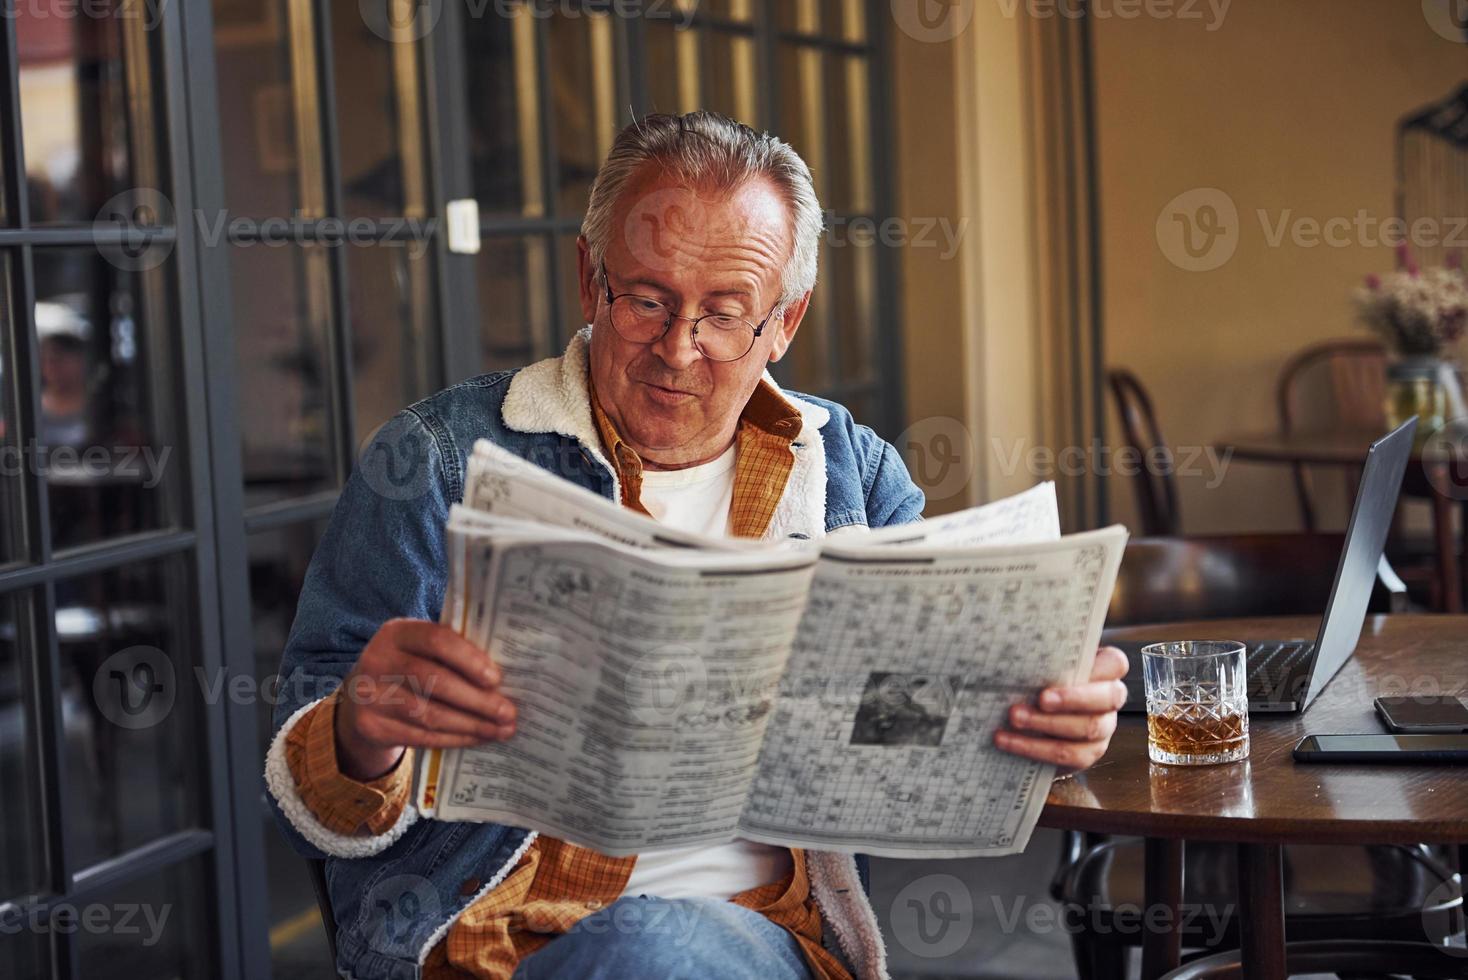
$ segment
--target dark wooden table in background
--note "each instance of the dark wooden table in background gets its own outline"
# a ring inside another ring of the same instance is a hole
[[[1445,437],[1428,441],[1427,445],[1414,451],[1403,482],[1403,494],[1429,500],[1432,507],[1437,569],[1444,593],[1444,610],[1451,613],[1464,612],[1463,585],[1468,578],[1468,546],[1462,549],[1462,568],[1455,557],[1459,550],[1453,535],[1453,511],[1461,511],[1464,537],[1468,539],[1468,453]],[[1237,461],[1295,466],[1329,466],[1347,468],[1363,467],[1369,446],[1386,432],[1377,430],[1339,429],[1287,434],[1277,433],[1248,433],[1222,437],[1215,444],[1217,449]]]
[[[1252,980],[1285,978],[1281,847],[1285,844],[1468,843],[1468,767],[1348,764],[1303,766],[1292,761],[1291,748],[1306,734],[1382,732],[1371,703],[1378,695],[1468,692],[1468,616],[1368,616],[1356,653],[1303,715],[1250,717],[1251,757],[1238,763],[1204,767],[1176,767],[1149,763],[1145,718],[1124,715],[1106,756],[1088,772],[1055,782],[1039,822],[1044,827],[1147,837],[1147,907],[1165,906],[1176,923],[1182,888],[1182,844],[1184,840],[1237,842],[1244,974]],[[1222,638],[1243,640],[1315,636],[1316,619],[1292,617],[1179,623],[1110,631],[1107,638],[1148,639]],[[1174,930],[1145,936],[1142,977],[1155,977],[1178,965],[1178,935]]]

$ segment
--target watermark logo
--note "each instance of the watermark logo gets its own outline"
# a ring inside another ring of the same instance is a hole
[[[932,874],[920,878],[906,885],[893,900],[888,919],[893,935],[904,948],[918,957],[937,959],[954,955],[966,944],[974,927],[974,907],[972,894],[963,881],[951,874]]]
[[[674,726],[679,718],[701,711],[708,694],[709,678],[703,658],[690,647],[673,645],[660,647],[642,654],[629,665],[624,682],[624,696],[628,713],[641,724],[659,728]]]
[[[1177,267],[1195,273],[1215,270],[1231,260],[1245,232],[1257,221],[1259,239],[1265,248],[1363,248],[1468,249],[1468,216],[1420,216],[1409,221],[1396,215],[1382,216],[1360,207],[1352,214],[1316,215],[1299,213],[1293,208],[1254,208],[1252,221],[1244,222],[1233,198],[1218,188],[1195,188],[1176,197],[1158,213],[1155,237],[1164,256]]]
[[[920,419],[899,435],[894,445],[902,456],[910,473],[930,500],[945,500],[963,491],[973,478],[976,464],[975,456],[971,451],[974,444],[968,428],[958,419],[944,415]]]
[[[365,928],[370,947],[376,952],[399,956],[416,956],[422,944],[419,930],[424,925],[439,921],[440,905],[437,891],[429,880],[421,876],[409,874],[390,877],[374,885],[364,900]]]
[[[100,665],[93,678],[93,697],[103,716],[117,726],[132,730],[149,728],[163,721],[172,709],[177,693],[174,665],[161,650],[150,646],[133,646],[111,655]]]
[[[1229,261],[1236,251],[1240,238],[1240,224],[1237,206],[1228,194],[1216,188],[1195,188],[1179,195],[1167,203],[1158,215],[1155,231],[1157,241],[1164,255],[1173,265],[1190,272],[1203,272],[1215,270]]]
[[[92,230],[93,243],[103,257],[116,268],[126,272],[143,272],[159,267],[173,251],[173,241],[166,230],[174,225],[174,211],[171,201],[155,188],[131,188],[113,196],[98,210]]]
[[[1088,18],[1096,20],[1134,20],[1144,18],[1159,20],[1196,21],[1203,23],[1205,31],[1214,32],[1222,27],[1233,0],[1023,0],[1023,7],[1030,17],[1041,20],[1058,17],[1073,20]],[[1013,18],[1020,9],[1022,0],[995,0],[1006,18]]]
[[[372,33],[385,41],[401,43],[415,42],[425,37],[435,28],[442,13],[443,0],[358,0],[359,13],[364,24]]]
[[[664,188],[641,196],[629,209],[624,222],[623,232],[626,245],[637,262],[650,270],[661,272],[674,271],[695,259],[709,221],[708,210],[695,192],[686,188]]]
[[[394,216],[377,219],[361,216],[346,220],[335,217],[311,218],[299,210],[290,216],[275,216],[262,219],[233,216],[226,209],[208,213],[196,209],[194,219],[204,246],[214,248],[227,243],[234,248],[303,246],[339,247],[345,245],[364,247],[402,248],[413,261],[421,258],[428,250],[439,221],[437,217]]]
[[[1468,947],[1451,942],[1441,944],[1436,938],[1444,934],[1444,925],[1454,917],[1453,907],[1458,903],[1460,896],[1458,883],[1451,879],[1441,882],[1426,895],[1423,901],[1421,916],[1424,937],[1444,956],[1468,959]]]
[[[169,0],[13,0],[0,13],[0,19],[12,19],[22,15],[29,24],[54,19],[60,21],[82,19],[98,21],[105,20],[142,20],[145,31],[160,27]]]
[[[975,11],[975,0],[890,0],[893,18],[900,29],[914,40],[925,43],[940,43],[950,41],[962,34],[972,21]]]
[[[1423,463],[1427,478],[1436,491],[1444,497],[1453,500],[1468,500],[1468,425],[1468,418],[1456,418],[1450,420],[1440,428],[1430,434],[1423,444]]]
[[[416,500],[428,493],[433,477],[429,451],[429,436],[424,432],[406,428],[389,422],[365,440],[357,461],[357,471],[372,490],[385,499],[399,502]]]
[[[80,906],[63,902],[47,907],[32,905],[22,910],[12,906],[0,913],[0,935],[16,935],[23,932],[35,935],[68,935],[80,933],[88,935],[110,937],[137,936],[142,947],[154,947],[162,940],[173,906],[169,904],[155,905],[143,903],[90,903]]]
[[[1434,32],[1445,39],[1455,43],[1468,44],[1468,0],[1422,0],[1422,8],[1425,19]]]
[[[938,259],[946,261],[956,256],[968,229],[968,218],[953,219],[945,216],[890,217],[880,220],[866,216],[846,217],[829,210],[825,212],[824,241],[831,248],[881,246],[888,248],[938,249]]]

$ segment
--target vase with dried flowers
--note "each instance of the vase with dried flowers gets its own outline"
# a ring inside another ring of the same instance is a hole
[[[1418,415],[1417,441],[1421,444],[1446,423],[1450,388],[1457,388],[1453,369],[1444,360],[1445,353],[1462,335],[1468,324],[1468,278],[1457,255],[1450,257],[1448,266],[1423,270],[1417,266],[1405,244],[1398,249],[1398,270],[1384,277],[1370,276],[1354,298],[1360,320],[1383,340],[1392,354],[1387,371],[1386,415],[1388,424],[1394,428],[1413,415]]]

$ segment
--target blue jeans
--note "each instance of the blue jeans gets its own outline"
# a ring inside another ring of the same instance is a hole
[[[630,895],[589,916],[522,961],[514,973],[514,980],[542,980],[546,978],[576,978],[580,980],[623,980],[627,978],[675,980],[811,980],[803,953],[792,935],[763,916],[727,901],[700,898],[672,900]]]

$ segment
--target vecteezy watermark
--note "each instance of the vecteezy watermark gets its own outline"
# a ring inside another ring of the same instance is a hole
[[[167,230],[174,224],[174,209],[171,201],[157,189],[143,187],[126,190],[115,195],[102,205],[97,214],[91,230],[94,245],[105,259],[122,271],[131,272],[147,271],[161,265],[172,252],[174,240]]]
[[[671,21],[675,30],[685,30],[692,26],[697,14],[698,0],[555,0],[463,0],[464,16],[471,18],[528,16],[539,19],[573,19],[594,15],[633,19]],[[386,41],[400,43],[415,42],[427,36],[440,22],[444,0],[358,0],[358,9],[363,22],[372,33]]]
[[[141,946],[151,947],[161,941],[173,904],[125,903],[90,903],[79,906],[71,903],[62,902],[47,906],[34,905],[24,908],[13,907],[0,917],[0,935],[17,935],[23,933],[42,935],[50,934],[67,935],[78,933],[100,936],[141,936]]]
[[[999,472],[1006,477],[1023,472],[1035,478],[1069,477],[1086,475],[1136,477],[1144,472],[1155,476],[1206,477],[1205,488],[1211,490],[1221,485],[1233,456],[1233,447],[1226,448],[1221,454],[1214,446],[1152,447],[1144,451],[1127,446],[1112,448],[1095,438],[1089,446],[1069,446],[1058,449],[1041,445],[1033,445],[1022,439],[1010,440],[1007,447],[1001,438],[993,437],[990,441]]]
[[[953,40],[965,31],[974,17],[976,0],[891,0],[891,8],[894,21],[903,32],[917,41],[927,43],[940,43]]]
[[[526,11],[533,17],[541,19],[558,18],[573,19],[590,15],[610,16],[624,19],[659,20],[671,21],[675,29],[684,30],[691,27],[696,17],[701,0],[464,0],[468,15],[472,17],[484,16],[488,13],[503,17],[513,16],[520,11]]]
[[[698,193],[690,188],[674,187],[659,189],[643,195],[631,205],[623,222],[624,241],[633,258],[644,267],[655,272],[671,272],[697,260],[710,220],[709,210]]]
[[[919,957],[936,959],[952,956],[964,947],[971,935],[975,924],[973,895],[967,885],[953,874],[931,874],[919,878],[905,885],[894,898],[888,913],[888,921],[892,934],[905,949]]]
[[[358,704],[407,705],[415,716],[425,711],[437,679],[409,674],[374,677],[351,675],[345,680],[298,671],[288,675],[273,673],[259,677],[196,665],[184,675],[193,678],[201,703],[211,706],[227,702],[238,705],[309,704],[339,690],[340,697]],[[165,652],[155,646],[139,645],[116,652],[104,660],[93,674],[92,696],[102,716],[122,729],[137,730],[154,727],[168,718],[188,681],[180,684],[179,669]]]
[[[1197,188],[1178,195],[1166,204],[1158,215],[1155,230],[1156,239],[1165,257],[1175,265],[1187,271],[1202,272],[1219,268],[1231,259],[1239,244],[1240,228],[1237,208],[1231,197],[1218,188]]]
[[[392,216],[374,219],[363,216],[346,219],[331,217],[311,218],[298,211],[289,217],[280,216],[261,219],[231,215],[227,209],[211,212],[196,209],[191,216],[206,247],[216,247],[227,242],[237,247],[304,245],[336,246],[344,245],[404,248],[410,258],[417,260],[427,251],[438,224],[438,217]],[[142,272],[158,267],[173,253],[175,214],[171,200],[154,188],[133,188],[113,196],[99,209],[90,231],[98,252],[115,267],[127,272]]]
[[[649,937],[652,941],[677,947],[686,946],[692,939],[700,918],[707,908],[701,903],[655,899],[651,900],[631,898],[614,902],[598,913],[578,922],[578,931],[594,935],[616,934],[623,936]]]
[[[1423,445],[1423,468],[1429,481],[1438,493],[1449,499],[1468,500],[1468,418],[1453,418],[1429,435]]]
[[[864,247],[879,245],[890,248],[941,249],[939,259],[947,260],[955,256],[968,228],[968,218],[952,219],[948,217],[888,217],[880,220],[865,216],[849,217],[826,211],[824,238],[827,244],[834,248],[851,246]]]
[[[1062,932],[1067,934],[1116,935],[1162,934],[1179,932],[1189,937],[1188,945],[1216,946],[1222,939],[1236,907],[1233,903],[1222,905],[1186,903],[1175,908],[1160,904],[1143,907],[1132,903],[1082,908],[1075,906],[1060,907],[1048,901],[1029,901],[1021,894],[1006,900],[997,894],[990,897],[1000,932],[1008,936],[1021,931],[1030,935],[1044,935]]]
[[[1143,473],[1205,479],[1205,489],[1216,489],[1222,482],[1233,456],[1233,450],[1198,445],[1160,446],[1142,450],[1131,447],[1112,447],[1095,437],[1089,444],[1053,447],[1022,438],[1005,439],[997,436],[989,438],[988,455],[995,473],[1008,478],[1022,473],[1038,480],[1092,475],[1133,477]],[[963,422],[943,415],[917,420],[892,443],[903,458],[911,476],[930,500],[945,500],[963,491],[975,476],[983,453]]]
[[[311,218],[297,212],[288,218],[280,216],[258,219],[239,216],[231,217],[228,209],[209,214],[196,210],[194,216],[203,245],[214,248],[227,240],[236,247],[249,247],[256,244],[271,247],[315,245],[329,246],[350,245],[362,247],[403,247],[411,259],[419,259],[430,246],[430,238],[438,224],[438,217],[395,216],[384,218],[355,217],[345,220],[333,217]]]
[[[114,477],[139,485],[145,489],[155,489],[163,480],[172,451],[172,446],[73,446],[68,445],[46,446],[33,439],[23,444],[0,445],[0,478],[20,476],[24,474],[51,477],[59,474],[74,475],[95,479]]]
[[[159,27],[168,0],[13,0],[0,9],[0,18],[25,18],[29,23],[48,19],[69,20],[84,18],[93,20],[114,19],[141,19],[148,30]]]
[[[1460,906],[1461,897],[1459,883],[1450,877],[1429,891],[1422,901],[1421,918],[1424,939],[1431,943],[1442,955],[1457,958],[1468,958],[1468,946],[1460,945],[1455,942],[1442,942],[1439,937],[1457,932],[1455,908]]]
[[[1317,216],[1297,213],[1292,207],[1274,210],[1259,208],[1253,212],[1263,244],[1270,249],[1288,245],[1298,248],[1398,248],[1405,244],[1417,249],[1445,248],[1456,249],[1468,248],[1468,216],[1421,216],[1410,221],[1394,216],[1383,217],[1363,208],[1350,215]],[[1158,214],[1155,232],[1160,251],[1174,266],[1189,272],[1210,272],[1226,264],[1234,255],[1250,224],[1242,220],[1236,203],[1230,195],[1215,187],[1190,189],[1169,201]]]
[[[363,929],[374,950],[401,957],[416,956],[424,946],[428,931],[439,921],[441,904],[437,890],[427,878],[417,875],[406,874],[388,877],[372,885],[362,903]]]
[[[1041,20],[1057,17],[1072,19],[1089,18],[1099,20],[1121,20],[1152,19],[1202,22],[1206,31],[1213,32],[1220,29],[1234,0],[994,0],[1005,17],[1014,17],[1022,7],[1030,17]]]
[[[390,420],[365,440],[358,456],[356,472],[373,491],[387,500],[402,502],[419,499],[432,488],[433,475],[431,435],[419,425],[416,429],[394,420]]]
[[[95,672],[92,686],[93,698],[104,718],[121,728],[132,730],[151,728],[164,720],[173,708],[177,692],[176,675],[172,661],[160,650],[154,647],[141,645],[127,648],[107,657]]]
[[[1429,26],[1442,38],[1455,43],[1468,44],[1468,0],[1422,0],[1422,12]]]
[[[375,35],[385,41],[397,43],[410,43],[418,41],[427,36],[437,25],[442,13],[444,0],[358,0],[358,11],[364,25]]]
[[[905,462],[910,473],[930,500],[946,500],[963,491],[974,477],[977,464],[974,441],[968,428],[959,419],[943,416],[933,416],[916,421],[899,435],[893,444]]]

